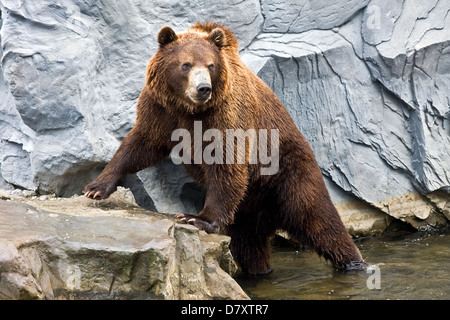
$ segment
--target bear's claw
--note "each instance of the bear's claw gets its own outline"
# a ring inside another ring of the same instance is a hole
[[[101,196],[101,192],[99,191],[95,192],[95,190],[93,191],[91,191],[85,194],[86,197],[90,198],[95,199],[99,196],[99,199],[103,198]]]
[[[111,193],[115,191],[116,187],[115,185],[98,183],[95,181],[85,187],[83,191],[83,192],[87,198],[89,198],[97,200],[107,199]]]
[[[200,229],[205,231],[208,233],[217,233],[219,232],[219,228],[216,223],[212,222],[211,223],[202,219],[201,217],[185,214],[178,214],[174,217],[177,219],[181,222],[193,225]]]

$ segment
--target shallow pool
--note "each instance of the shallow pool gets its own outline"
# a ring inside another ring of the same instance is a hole
[[[369,267],[367,271],[349,272],[336,271],[331,265],[310,251],[299,251],[293,247],[273,247],[273,260],[274,272],[268,275],[254,279],[236,277],[238,282],[252,299],[450,299],[450,232],[447,230],[430,232],[397,232],[379,236],[375,236],[357,240],[356,243]]]

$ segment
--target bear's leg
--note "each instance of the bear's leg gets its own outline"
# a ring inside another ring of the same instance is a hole
[[[232,165],[228,164],[215,164],[211,165],[206,165],[201,167],[203,176],[203,186],[206,190],[205,204],[202,210],[197,216],[185,214],[177,214],[176,217],[181,222],[191,224],[209,233],[218,233],[221,228],[225,227],[234,221],[234,215],[237,208],[246,193],[248,177],[248,169],[247,165],[239,164]]]
[[[270,263],[271,249],[269,241],[276,229],[273,223],[267,218],[267,214],[261,212],[257,213],[238,212],[235,217],[235,222],[227,227],[228,234],[231,238],[230,249],[234,258],[241,268],[243,273],[249,275],[261,275],[269,273],[273,270]]]
[[[107,199],[111,193],[115,191],[120,180],[127,174],[134,173],[149,166],[154,165],[163,159],[168,155],[169,151],[162,148],[153,147],[146,135],[139,132],[139,128],[135,126],[123,140],[119,148],[111,160],[96,180],[87,185],[83,190],[86,197],[96,199]]]
[[[304,173],[295,184],[288,180],[283,186],[280,194],[291,195],[280,198],[280,209],[279,213],[282,221],[282,229],[286,230],[290,235],[300,243],[308,246],[326,259],[331,261],[337,268],[349,270],[364,270],[366,265],[359,251],[345,227],[329,195],[322,177],[318,178],[320,171],[315,173],[314,178],[308,180]]]

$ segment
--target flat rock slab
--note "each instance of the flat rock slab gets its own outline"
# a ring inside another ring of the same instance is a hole
[[[83,197],[74,197],[69,199],[56,199],[52,201],[28,200],[0,200],[0,299],[248,299],[248,297],[231,276],[237,269],[228,247],[230,238],[220,235],[209,235],[192,226],[175,223],[171,217],[138,208],[130,205],[112,209],[118,198],[101,202],[88,200]],[[32,202],[35,206],[25,202]]]

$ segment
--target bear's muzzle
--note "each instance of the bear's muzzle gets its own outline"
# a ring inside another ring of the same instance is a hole
[[[207,68],[193,68],[189,76],[189,84],[188,89],[186,93],[190,100],[191,100],[196,104],[203,104],[210,100],[212,93],[211,77],[209,72]]]

